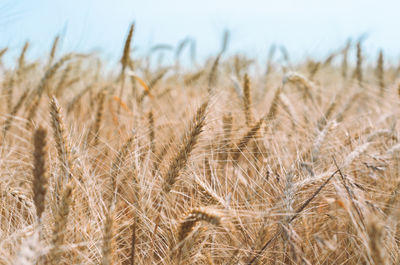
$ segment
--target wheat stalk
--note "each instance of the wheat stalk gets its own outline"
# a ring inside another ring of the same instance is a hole
[[[110,265],[114,264],[113,259],[114,247],[113,249],[114,234],[113,236],[114,217],[113,210],[111,210],[107,213],[104,225],[103,234],[102,255],[101,265]]]
[[[57,211],[54,223],[53,233],[52,246],[48,256],[48,260],[50,264],[59,264],[62,258],[62,248],[65,242],[65,236],[67,225],[68,218],[72,201],[72,195],[73,189],[71,184],[67,184],[64,189],[59,207]]]

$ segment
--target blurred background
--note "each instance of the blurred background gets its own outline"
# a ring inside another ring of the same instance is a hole
[[[198,1],[170,0],[166,1],[158,0],[71,0],[67,1],[57,0],[0,0],[0,49],[8,46],[9,50],[5,60],[13,61],[27,39],[32,43],[27,56],[37,57],[48,53],[54,38],[58,33],[61,37],[61,51],[98,51],[103,58],[115,63],[119,58],[130,23],[135,22],[136,27],[133,39],[133,45],[138,53],[147,53],[155,44],[166,44],[176,47],[180,41],[189,36],[196,40],[197,59],[201,60],[207,56],[216,54],[220,48],[222,36],[225,29],[230,30],[230,38],[228,53],[243,52],[264,62],[271,44],[284,45],[290,54],[292,62],[309,57],[319,58],[343,46],[349,38],[356,40],[361,36],[366,36],[364,48],[371,60],[375,60],[378,50],[382,47],[386,56],[397,63],[400,53],[399,21],[400,0],[338,0],[332,1],[310,0],[281,0],[277,1],[261,0],[208,0]]]

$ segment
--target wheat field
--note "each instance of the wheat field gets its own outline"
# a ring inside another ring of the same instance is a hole
[[[15,65],[0,64],[1,99],[0,200],[0,264],[396,264],[400,264],[399,229],[400,151],[398,118],[400,114],[400,67],[385,61],[384,53],[365,55],[361,41],[348,42],[321,60],[309,59],[293,63],[284,47],[272,47],[265,64],[241,54],[227,55],[228,35],[224,35],[221,49],[202,63],[188,65],[186,56],[194,45],[194,40],[186,39],[173,48],[163,45],[154,46],[148,54],[139,56],[132,52],[134,29],[133,24],[128,32],[118,65],[108,68],[96,54],[59,53],[57,36],[48,55],[33,61],[26,59],[29,42],[24,46]],[[172,53],[175,60],[170,64],[160,63],[162,53]],[[0,56],[8,54],[5,47]]]

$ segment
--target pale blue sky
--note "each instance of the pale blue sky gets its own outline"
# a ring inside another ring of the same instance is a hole
[[[129,24],[135,20],[136,26],[133,42],[143,53],[155,44],[164,43],[174,45],[187,36],[196,37],[198,53],[202,56],[216,53],[220,46],[221,36],[225,28],[231,31],[230,52],[243,51],[262,60],[267,56],[268,47],[273,43],[284,44],[295,59],[302,59],[308,54],[323,55],[344,44],[348,37],[356,38],[366,32],[368,36],[365,46],[373,58],[379,48],[383,48],[386,54],[397,60],[400,54],[399,20],[400,0],[277,0],[273,1],[249,0],[244,1],[232,0],[205,0],[201,1],[181,0],[62,0],[0,0],[0,49],[8,45],[11,49],[10,56],[17,53],[25,40],[29,39],[32,43],[31,56],[43,54],[49,50],[54,36],[58,33],[65,33],[62,48],[65,51],[75,50],[80,51],[99,50],[107,58],[115,58],[120,54]]]

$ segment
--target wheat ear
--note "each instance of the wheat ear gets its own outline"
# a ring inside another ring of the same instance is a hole
[[[183,170],[186,165],[191,153],[195,147],[198,141],[198,139],[203,129],[205,122],[206,115],[206,111],[208,106],[208,101],[201,105],[198,109],[193,119],[191,128],[187,131],[183,139],[182,144],[177,154],[173,159],[171,164],[170,164],[166,175],[164,181],[162,190],[166,193],[169,193],[180,174],[181,170]]]
[[[35,130],[33,138],[34,148],[33,159],[34,163],[33,172],[33,183],[32,187],[33,193],[33,199],[36,209],[37,217],[40,223],[42,214],[45,208],[45,197],[47,189],[47,181],[45,160],[46,150],[46,142],[47,130],[40,126],[39,128]]]
[[[60,37],[61,36],[57,35],[54,40],[53,42],[49,56],[48,67],[50,67],[52,65],[53,61],[54,60],[58,45],[60,38]]]
[[[133,22],[129,29],[128,35],[125,42],[123,52],[123,54],[120,61],[122,66],[121,69],[120,79],[121,81],[121,86],[120,90],[119,97],[122,101],[123,97],[123,93],[125,80],[125,71],[131,60],[130,57],[131,42],[135,26]],[[119,104],[118,111],[118,115],[120,112],[120,106]]]
[[[240,155],[248,144],[256,135],[262,126],[265,119],[263,118],[262,118],[254,125],[250,129],[242,138],[237,145],[237,146],[234,152],[233,153],[233,160],[236,161],[239,159]]]
[[[15,106],[13,108],[10,114],[7,118],[4,124],[3,131],[3,139],[5,138],[7,133],[10,129],[13,121],[16,115],[27,97],[29,93],[29,90],[25,90],[21,97],[19,99]]]
[[[94,137],[93,140],[93,146],[97,146],[97,145],[99,141],[100,128],[102,119],[104,112],[105,93],[104,92],[100,92],[98,98],[98,106],[94,123],[92,129],[92,131],[91,136]]]
[[[383,54],[382,50],[380,50],[377,62],[376,75],[378,80],[378,84],[380,89],[380,96],[382,97],[384,94],[385,83],[384,78],[384,61]]]
[[[247,126],[251,126],[253,121],[252,109],[251,92],[251,88],[250,79],[247,73],[246,73],[244,77],[243,94],[243,100],[245,116],[246,120],[246,124]]]
[[[57,152],[60,165],[60,168],[62,173],[61,178],[58,179],[57,184],[57,189],[61,190],[62,184],[67,183],[71,179],[73,166],[69,143],[66,133],[65,128],[64,121],[62,115],[62,110],[58,103],[57,98],[53,97],[50,102],[50,108],[51,124],[53,131],[53,135],[56,145]]]
[[[27,41],[26,41],[21,51],[18,61],[18,70],[16,70],[20,73],[22,72],[25,66],[25,59],[26,53],[30,45],[31,44]]]
[[[357,59],[355,72],[355,76],[360,86],[362,86],[363,79],[362,66],[363,59],[362,54],[361,42],[359,41],[356,46],[357,52]]]

